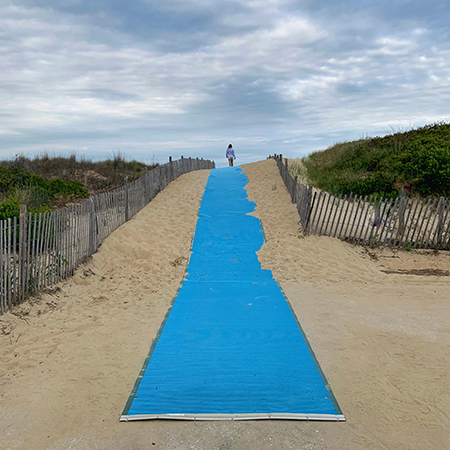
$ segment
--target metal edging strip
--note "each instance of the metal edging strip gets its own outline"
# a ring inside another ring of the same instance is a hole
[[[314,414],[292,413],[252,413],[230,414],[181,414],[151,414],[125,415],[121,416],[120,421],[126,422],[130,421],[151,420],[178,420],[201,421],[232,421],[255,420],[287,420],[310,421],[328,421],[335,422],[346,421],[345,417],[341,414],[331,415],[333,414]]]

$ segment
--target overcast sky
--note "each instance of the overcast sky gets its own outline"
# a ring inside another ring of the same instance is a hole
[[[75,153],[99,160],[121,151],[128,159],[165,162],[170,154],[177,160],[180,155],[215,159],[219,166],[225,164],[225,149],[230,142],[235,148],[239,163],[255,161],[274,153],[299,157],[341,141],[357,139],[366,135],[383,135],[390,131],[450,119],[450,4],[447,0],[434,2],[393,0],[110,0],[0,0],[0,158],[10,158],[17,154],[33,155],[44,151],[61,154]]]

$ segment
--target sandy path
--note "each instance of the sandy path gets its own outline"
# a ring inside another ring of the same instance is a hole
[[[257,202],[256,215],[261,218],[267,240],[259,255],[263,267],[271,269],[287,293],[348,421],[344,423],[297,422],[293,421],[203,422],[154,421],[122,424],[118,419],[164,315],[182,279],[197,218],[197,212],[209,171],[186,174],[171,184],[134,218],[110,236],[95,255],[74,276],[31,305],[27,304],[0,318],[0,449],[177,449],[443,449],[449,446],[450,433],[449,360],[449,277],[385,274],[381,270],[437,268],[450,269],[449,255],[427,253],[366,251],[329,238],[303,237],[298,233],[298,217],[280,178],[274,161],[262,161],[244,166],[249,180],[249,197]]]

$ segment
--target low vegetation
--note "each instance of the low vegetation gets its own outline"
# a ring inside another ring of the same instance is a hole
[[[384,137],[366,138],[351,142],[339,143],[323,151],[314,152],[302,161],[307,171],[308,182],[316,187],[334,194],[351,194],[364,195],[377,194],[386,197],[395,197],[401,194],[410,194],[424,196],[450,196],[450,123],[437,123],[405,132],[392,133]],[[301,168],[292,166],[293,176]]]
[[[152,170],[157,164],[148,165],[135,161],[126,161],[123,155],[119,153],[114,155],[112,159],[96,162],[84,158],[78,159],[74,154],[68,157],[43,155],[30,159],[23,156],[18,156],[12,160],[0,161],[0,220],[19,215],[19,205],[26,205],[28,210],[34,212],[42,212],[63,207],[69,203],[79,202],[92,195],[119,187],[123,184],[125,176],[131,181],[139,178],[144,175],[146,171]]]

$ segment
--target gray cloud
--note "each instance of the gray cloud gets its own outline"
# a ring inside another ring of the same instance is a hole
[[[225,1],[145,0],[87,2],[75,0],[53,1],[24,1],[0,4],[0,158],[19,152],[72,151],[103,158],[106,152],[120,150],[132,157],[159,158],[165,161],[169,154],[191,154],[223,160],[223,149],[229,141],[235,145],[242,162],[265,157],[267,152],[299,156],[342,140],[358,138],[362,134],[381,134],[391,126],[419,125],[446,118],[450,96],[450,51],[446,21],[450,8],[448,4],[427,5],[417,1],[367,1],[325,2],[279,0]]]

